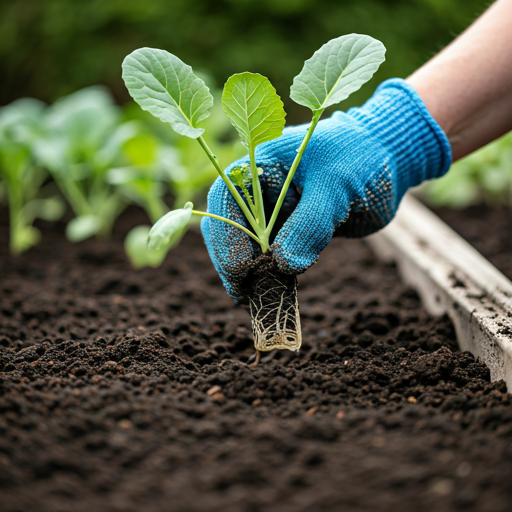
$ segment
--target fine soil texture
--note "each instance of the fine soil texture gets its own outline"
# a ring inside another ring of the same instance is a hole
[[[304,344],[298,355],[285,350],[265,357],[254,370],[246,364],[254,353],[249,314],[226,295],[197,231],[191,230],[159,269],[132,270],[123,255],[122,238],[129,228],[145,220],[132,212],[124,216],[112,241],[93,240],[74,245],[65,240],[61,227],[43,226],[43,243],[15,260],[7,254],[5,216],[0,231],[0,511],[6,512],[329,511],[476,511],[509,512],[512,508],[512,402],[503,382],[490,383],[488,367],[468,353],[458,352],[450,320],[429,318],[413,291],[401,284],[393,267],[377,261],[363,241],[336,238],[322,254],[319,263],[298,279]]]
[[[512,208],[505,208],[493,209],[483,206],[476,206],[461,210],[451,210],[447,208],[434,209],[435,213],[470,243],[505,275],[512,280]]]

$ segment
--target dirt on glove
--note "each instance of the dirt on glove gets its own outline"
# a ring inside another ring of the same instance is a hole
[[[0,227],[0,511],[16,512],[305,511],[509,511],[512,506],[512,402],[503,382],[490,383],[488,367],[468,353],[458,352],[450,320],[428,317],[415,293],[400,282],[394,268],[377,260],[362,240],[335,239],[322,254],[319,263],[298,279],[304,343],[298,355],[283,350],[251,370],[245,363],[254,352],[249,314],[226,296],[198,233],[191,230],[159,269],[131,270],[122,249],[123,233],[144,219],[133,212],[124,216],[112,241],[91,240],[74,246],[65,240],[61,227],[43,225],[43,243],[15,260],[6,253],[7,226]]]

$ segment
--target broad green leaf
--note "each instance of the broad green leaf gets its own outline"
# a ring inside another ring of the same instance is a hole
[[[149,250],[157,250],[165,246],[170,246],[182,237],[183,230],[191,218],[193,205],[191,202],[187,202],[183,208],[171,211],[158,220],[151,229],[147,239],[147,246]]]
[[[267,78],[261,75],[246,72],[234,75],[228,79],[225,85],[222,98],[224,112],[238,132],[242,140],[242,144],[248,148],[256,146],[264,142],[272,140],[281,136],[285,123],[285,113],[282,102],[275,89]]]
[[[101,228],[101,220],[97,217],[93,215],[82,215],[76,217],[69,222],[66,227],[66,236],[70,242],[80,242],[98,233]]]
[[[42,219],[47,221],[54,222],[62,218],[66,210],[66,206],[62,199],[57,196],[46,198],[41,200],[39,207],[38,216]]]
[[[487,166],[485,172],[481,173],[480,179],[483,188],[488,191],[492,193],[498,193],[504,190],[508,187],[509,183],[509,178],[508,173],[504,172],[504,170],[498,166]]]
[[[149,250],[146,244],[150,230],[150,226],[141,225],[132,229],[127,235],[124,242],[125,250],[132,265],[136,269],[147,267],[158,267],[162,263],[171,247],[166,245],[158,250]]]
[[[24,204],[22,210],[21,210],[26,223],[32,223],[37,218],[52,222],[59,220],[64,214],[66,209],[66,205],[60,196],[54,196],[53,197],[43,198],[38,198],[30,200]]]
[[[85,88],[59,99],[47,110],[44,121],[46,131],[54,137],[59,136],[64,137],[70,152],[77,155],[91,156],[103,146],[107,138],[114,130],[121,116],[121,110],[114,102],[112,95],[106,88],[99,86]]]
[[[32,122],[36,123],[40,121],[44,110],[46,108],[46,104],[39,100],[32,98],[20,98],[3,107],[0,108],[0,126],[13,125],[23,123]]]
[[[140,106],[161,120],[170,124],[177,133],[192,138],[197,138],[204,133],[204,129],[197,128],[198,123],[209,116],[213,103],[213,98],[204,82],[194,74],[191,67],[185,64],[177,57],[163,50],[148,48],[141,48],[133,52],[125,58],[122,65],[123,71],[123,78],[130,94]]]
[[[140,175],[140,171],[136,167],[132,166],[128,166],[126,167],[122,167],[109,169],[106,175],[106,181],[113,185],[122,185],[127,184],[137,179]]]
[[[43,113],[46,106],[43,102],[32,98],[21,98],[0,109],[0,135],[8,138],[19,143],[30,144],[36,135],[43,116]]]
[[[156,159],[158,148],[158,142],[152,134],[146,133],[142,133],[126,141],[123,147],[123,152],[129,160],[131,164],[138,166],[148,165],[154,163]]]
[[[385,58],[385,47],[381,42],[367,35],[349,34],[332,40],[321,47],[310,59],[306,61],[300,74],[294,78],[290,96],[293,101],[314,111],[322,109],[340,102],[356,91],[371,78]]]
[[[70,164],[69,159],[69,149],[70,147],[69,140],[62,136],[58,135],[50,136],[38,138],[34,143],[33,149],[36,162],[40,165],[48,169],[52,173],[58,173],[63,178],[67,177],[67,172]]]
[[[133,121],[128,121],[117,126],[109,136],[105,143],[93,156],[94,168],[106,168],[114,164],[121,154],[123,146],[133,138],[137,136],[141,129],[140,123]]]

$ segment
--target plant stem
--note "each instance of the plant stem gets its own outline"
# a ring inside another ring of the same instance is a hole
[[[152,223],[156,223],[163,215],[165,215],[168,210],[165,204],[160,197],[154,197],[145,197],[146,211]]]
[[[239,229],[259,243],[261,246],[261,241],[256,235],[246,228],[238,223],[229,219],[212,214],[195,210],[192,210],[192,214],[209,217],[225,222]]]
[[[75,215],[92,215],[93,213],[91,208],[85,196],[79,187],[77,183],[69,179],[64,179],[58,178],[54,175],[53,177],[68,200]]]
[[[308,129],[306,134],[297,152],[297,154],[293,162],[279,196],[270,220],[265,231],[265,235],[269,237],[285,198],[288,189],[308,143],[319,120],[325,109],[314,111],[314,112],[311,124]]]
[[[253,189],[253,194],[256,212],[256,220],[263,231],[265,230],[266,226],[266,222],[264,209],[263,202],[262,192],[259,179],[258,171],[255,159],[255,148],[251,145],[249,149],[250,163],[251,172]]]
[[[8,201],[9,211],[10,239],[10,250],[13,255],[18,255],[23,251],[19,240],[18,226],[22,226],[20,211],[21,213],[22,203],[21,194],[18,188],[15,184],[7,180],[6,181],[6,185]]]
[[[221,168],[217,159],[201,136],[197,138],[199,143],[223,180],[237,203],[254,230],[257,236],[262,235],[264,231],[260,227],[256,220],[240,195],[228,177]],[[258,241],[260,243],[259,238]]]
[[[249,205],[251,211],[256,219],[257,219],[257,215],[254,203],[253,202],[248,190],[245,184],[241,184],[240,187],[241,188],[248,205]]]

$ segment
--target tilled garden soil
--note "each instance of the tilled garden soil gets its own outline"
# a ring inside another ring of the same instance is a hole
[[[113,240],[70,245],[56,228],[45,228],[42,244],[16,260],[6,255],[6,226],[0,228],[0,508],[1,512],[313,511],[510,511],[512,506],[512,402],[503,382],[490,383],[488,369],[468,353],[458,353],[451,324],[446,318],[432,319],[424,312],[415,293],[400,283],[394,268],[377,261],[363,241],[336,239],[323,253],[318,264],[299,279],[304,344],[298,356],[286,351],[252,369],[245,363],[253,353],[249,314],[229,300],[210,262],[199,233],[190,231],[160,269],[131,270],[124,256],[121,242],[123,233],[139,219],[126,216]]]

